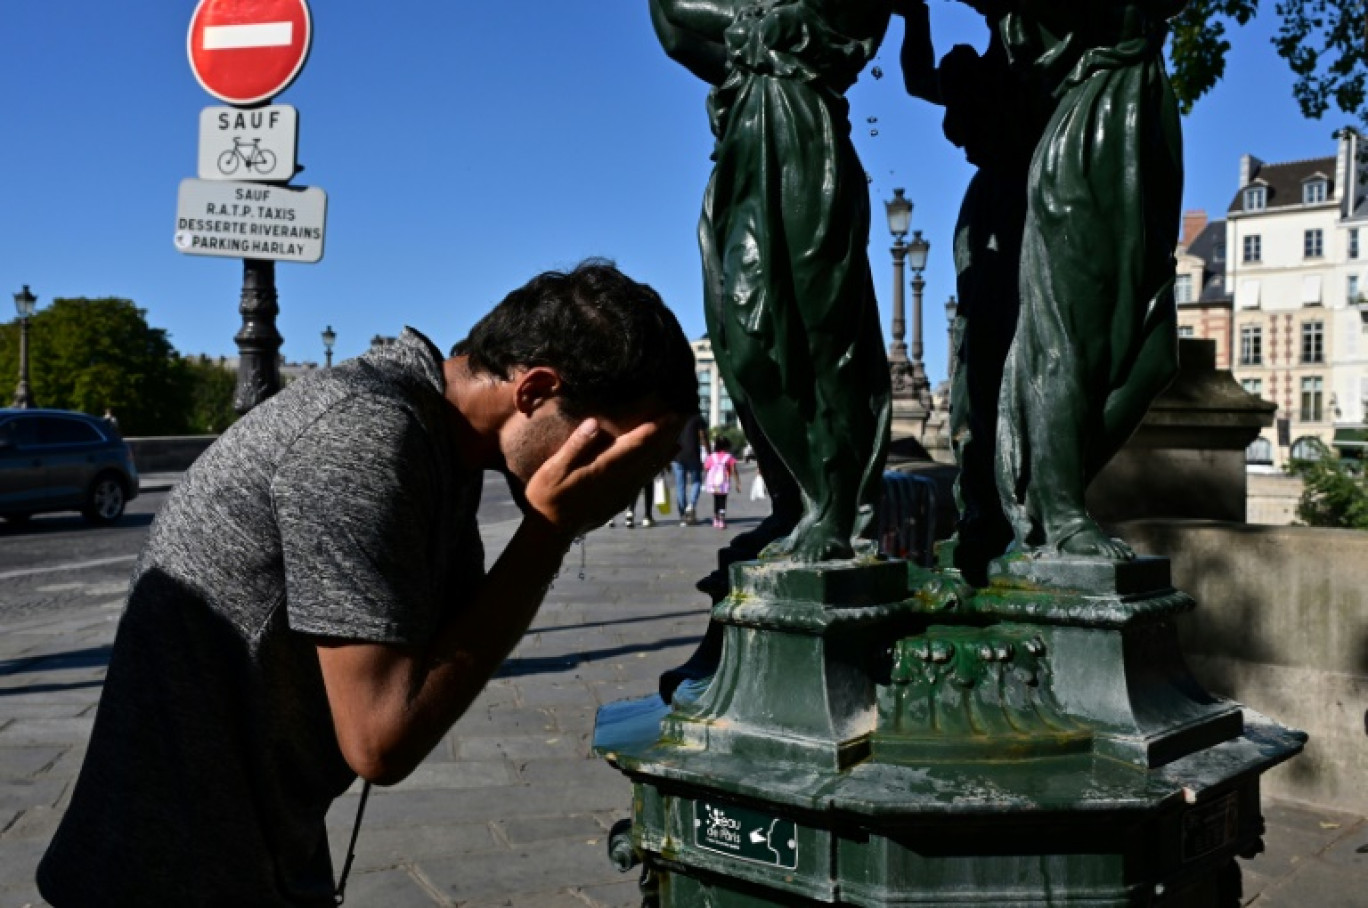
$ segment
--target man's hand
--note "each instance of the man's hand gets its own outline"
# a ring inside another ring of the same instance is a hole
[[[524,493],[529,508],[546,520],[551,529],[568,540],[605,522],[624,507],[631,496],[655,476],[673,457],[683,422],[683,418],[672,414],[650,420],[615,438],[608,433],[593,419],[583,421],[562,446],[529,480]]]

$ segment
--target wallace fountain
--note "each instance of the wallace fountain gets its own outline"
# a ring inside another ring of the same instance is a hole
[[[1197,603],[1171,585],[1168,561],[1138,555],[1091,520],[1082,502],[1089,483],[1134,430],[1177,366],[1173,279],[1182,177],[1180,125],[1161,56],[1168,22],[1185,0],[962,0],[983,16],[993,36],[983,54],[962,46],[935,61],[926,6],[919,0],[650,0],[652,20],[666,53],[708,83],[716,161],[699,224],[709,335],[775,501],[772,517],[720,554],[721,573],[700,586],[713,594],[711,645],[650,698],[612,704],[599,711],[594,749],[631,780],[634,814],[615,831],[609,852],[624,870],[640,864],[646,906],[946,905],[1231,908],[1240,903],[1238,857],[1261,849],[1260,774],[1301,751],[1305,736],[1202,689],[1184,666],[1174,622]],[[966,193],[955,242],[963,324],[951,418],[960,465],[960,529],[931,569],[878,556],[871,538],[889,429],[889,384],[867,258],[869,207],[865,175],[852,145],[845,93],[877,50],[893,14],[905,19],[904,76],[909,92],[946,108],[946,133],[980,169]]]

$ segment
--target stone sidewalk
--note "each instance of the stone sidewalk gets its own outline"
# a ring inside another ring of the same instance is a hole
[[[705,625],[707,600],[692,585],[712,567],[715,550],[726,535],[753,523],[757,508],[733,495],[733,528],[724,533],[705,525],[681,528],[668,520],[648,529],[602,529],[572,551],[531,632],[465,717],[412,777],[393,788],[373,790],[359,839],[347,903],[392,908],[441,905],[576,908],[638,905],[634,874],[618,875],[604,856],[608,828],[629,813],[630,788],[624,779],[588,752],[595,712],[602,703],[652,693],[659,673],[687,658]],[[121,601],[107,590],[88,596],[78,571],[53,580],[73,604],[50,616],[0,626],[0,908],[42,904],[32,884],[33,869],[59,818],[84,750]],[[1357,852],[1368,840],[1364,818],[1267,801],[1268,852],[1246,865],[1246,900],[1258,906],[1368,906],[1368,855]],[[339,870],[359,798],[356,788],[336,804],[328,820]],[[507,522],[485,527],[491,559],[514,528]]]

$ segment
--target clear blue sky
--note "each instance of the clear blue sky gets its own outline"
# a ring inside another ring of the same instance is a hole
[[[320,330],[333,325],[340,359],[361,353],[374,333],[393,335],[411,323],[446,348],[507,291],[540,270],[571,265],[586,255],[606,255],[662,293],[692,337],[704,334],[695,225],[710,166],[704,85],[662,54],[649,25],[646,0],[588,0],[463,2],[315,0],[313,54],[295,85],[277,99],[300,109],[300,183],[324,188],[329,196],[326,254],[321,264],[277,266],[284,353],[291,360],[322,360]],[[27,282],[45,306],[54,297],[114,295],[134,299],[183,353],[234,354],[241,266],[234,260],[181,255],[172,247],[178,182],[195,174],[199,110],[214,103],[191,76],[184,46],[194,0],[4,0],[0,7],[4,139],[0,144],[0,285],[5,320],[14,317],[9,295]],[[916,205],[912,222],[932,243],[927,279],[927,364],[934,381],[945,376],[944,301],[955,291],[949,237],[970,169],[941,135],[939,112],[903,95],[897,62],[902,24],[896,19],[880,55],[881,80],[866,73],[850,93],[856,142],[869,174],[875,214],[871,257],[887,327],[891,295],[891,270],[882,201],[901,185]],[[1186,121],[1187,207],[1222,212],[1235,191],[1240,153],[1279,161],[1333,154],[1333,121],[1304,122],[1290,97],[1291,77],[1266,40],[1273,26],[1270,3],[1264,20],[1238,34],[1226,81]],[[956,43],[984,44],[983,23],[958,2],[931,0],[939,52]]]

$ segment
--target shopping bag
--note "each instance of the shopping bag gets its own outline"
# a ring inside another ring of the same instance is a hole
[[[752,501],[766,499],[767,493],[763,478],[758,471],[752,483],[749,496]]]
[[[667,483],[663,474],[658,474],[654,480],[654,498],[658,512],[662,515],[669,515],[671,511],[671,505],[669,483]]]

